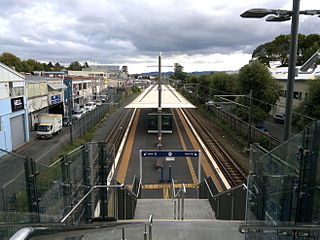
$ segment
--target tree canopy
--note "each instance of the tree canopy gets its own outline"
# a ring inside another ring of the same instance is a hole
[[[179,63],[175,63],[174,66],[174,73],[171,77],[178,80],[185,80],[187,76],[187,75],[183,70],[184,67],[180,64]]]
[[[293,117],[293,121],[298,127],[302,128],[308,124],[312,119],[310,118],[319,119],[320,119],[320,77],[319,75],[316,79],[308,82],[310,86],[309,85],[308,93],[302,102],[296,107],[295,112],[300,113],[298,114],[294,114]]]
[[[237,82],[238,86],[237,87],[240,94],[249,94],[251,89],[253,90],[252,98],[253,98],[252,110],[253,122],[258,123],[256,124],[263,122],[268,116],[273,104],[279,99],[280,88],[279,84],[276,79],[273,78],[267,67],[258,61],[254,61],[242,67],[239,71],[239,77]],[[237,110],[238,115],[244,119],[247,119],[248,115],[247,110],[240,107],[238,107]],[[239,98],[238,102],[246,106],[249,106],[249,97]]]
[[[0,55],[0,62],[10,67],[14,67],[16,71],[30,73],[34,71],[50,71],[54,70],[55,71],[59,71],[63,69],[65,67],[57,63],[53,66],[52,62],[46,63],[42,63],[35,60],[34,59],[22,60],[11,53],[5,52]]]
[[[288,59],[290,43],[290,35],[280,35],[270,42],[262,44],[256,48],[253,52],[252,56],[252,60],[256,60],[264,64],[269,67],[272,61],[280,61],[280,66],[288,66]],[[320,49],[320,34],[312,34],[308,35],[300,34],[299,33],[298,38],[297,65],[301,65],[313,55],[316,51]]]

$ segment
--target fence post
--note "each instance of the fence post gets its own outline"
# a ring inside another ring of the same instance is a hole
[[[68,159],[67,155],[62,155],[61,165],[62,185],[61,183],[62,189],[63,198],[64,204],[64,214],[68,212],[71,208],[71,190],[70,171],[70,163],[68,160]]]
[[[39,196],[38,194],[37,185],[37,181],[36,177],[38,174],[36,171],[36,166],[34,160],[26,156],[24,164],[25,174],[26,187],[27,195],[28,209],[31,214],[31,216],[29,216],[29,221],[32,222],[40,222]],[[35,213],[35,215],[33,214],[31,213]]]
[[[106,157],[105,142],[99,142],[98,145],[98,150],[99,168],[99,172],[100,184],[103,185],[107,185],[107,170]],[[103,218],[107,217],[107,188],[100,188],[99,190],[100,208],[100,217]]]
[[[92,147],[90,143],[86,143],[82,153],[82,159],[83,181],[84,185],[88,188],[84,189],[83,194],[86,194],[89,189],[91,189],[92,185],[92,175],[91,171],[92,167],[91,162],[92,164]],[[92,194],[86,198],[85,203],[86,209],[85,207],[85,211],[86,221],[90,223],[93,216],[93,192]]]

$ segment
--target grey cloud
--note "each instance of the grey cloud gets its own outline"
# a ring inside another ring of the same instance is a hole
[[[10,28],[15,34],[14,39],[9,36],[0,36],[0,52],[14,49],[18,56],[22,58],[29,58],[46,59],[50,61],[65,61],[84,60],[106,62],[122,62],[131,57],[140,55],[153,56],[159,51],[165,52],[167,56],[182,54],[202,54],[215,53],[230,54],[236,51],[241,51],[245,53],[252,53],[253,49],[262,43],[270,41],[280,34],[290,34],[290,25],[281,23],[268,23],[261,19],[243,19],[239,17],[243,10],[233,10],[224,16],[215,16],[184,8],[180,5],[163,6],[159,9],[152,9],[148,3],[142,4],[142,1],[101,1],[101,5],[90,5],[88,1],[86,3],[74,0],[62,1],[57,0],[52,2],[54,10],[58,16],[66,16],[66,21],[57,27],[58,29],[50,28],[39,19],[38,24],[30,26],[28,22],[18,21],[14,22],[10,13],[17,12],[29,7],[26,0],[1,0],[5,2],[6,17],[10,22]],[[305,18],[301,23],[300,28],[302,33],[308,34],[316,31],[319,25],[313,19]],[[278,0],[268,2],[269,8],[282,8],[284,3],[280,4]],[[22,36],[40,43],[23,43]],[[70,46],[65,43],[74,43],[77,48]],[[34,4],[43,2],[39,0],[32,3]]]

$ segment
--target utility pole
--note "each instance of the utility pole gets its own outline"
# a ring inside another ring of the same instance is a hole
[[[162,145],[162,109],[161,102],[162,92],[162,88],[161,83],[162,85],[161,65],[161,53],[159,53],[158,56],[158,141],[157,148],[160,149],[161,149]]]
[[[68,104],[69,122],[70,138],[70,143],[72,147],[74,143],[73,140],[73,124],[72,115],[73,99],[73,92],[72,79],[71,82],[71,91],[69,91],[70,96],[69,94]]]

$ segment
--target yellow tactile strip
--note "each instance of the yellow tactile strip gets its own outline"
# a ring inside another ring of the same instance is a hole
[[[120,165],[118,169],[117,176],[116,178],[118,182],[123,183],[125,182],[125,180],[129,163],[130,158],[136,130],[140,114],[140,109],[137,109],[135,118],[132,124],[124,150],[122,151],[126,153],[125,155],[124,153],[121,159]]]
[[[163,190],[162,191],[163,199],[170,199],[171,195],[170,194],[170,190],[172,186],[173,185],[169,183],[167,184],[146,184],[142,185],[142,189]],[[184,187],[189,188],[193,188],[197,185],[193,183],[188,183],[184,185],[186,186]],[[182,185],[182,183],[176,183],[175,186],[176,189],[179,189]],[[130,190],[132,187],[132,185],[126,185]]]

